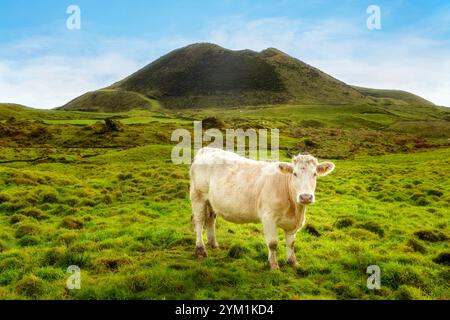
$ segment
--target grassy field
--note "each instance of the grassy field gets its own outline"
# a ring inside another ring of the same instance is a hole
[[[128,113],[104,114],[56,111],[42,112],[11,108],[2,109],[0,132],[0,299],[389,299],[450,299],[449,279],[450,153],[448,112],[438,108],[419,108],[414,112],[386,107],[283,106],[224,110],[164,111],[132,111]],[[266,261],[267,255],[261,225],[235,225],[219,219],[217,234],[221,250],[209,250],[209,258],[199,260],[194,257],[194,237],[190,220],[191,212],[188,196],[188,166],[172,164],[170,134],[177,127],[192,129],[192,120],[200,120],[214,116],[225,127],[280,128],[283,160],[291,153],[301,149],[334,161],[337,167],[333,174],[320,180],[316,194],[317,203],[308,208],[307,225],[298,235],[296,245],[299,266],[293,269],[284,263],[284,238],[280,247],[281,271],[270,271]],[[368,290],[366,269],[370,264],[381,267],[381,290]],[[68,265],[78,265],[81,269],[82,290],[67,290]],[[111,116],[121,120],[120,131],[110,131],[101,120]],[[425,129],[418,131],[410,128],[419,121]]]

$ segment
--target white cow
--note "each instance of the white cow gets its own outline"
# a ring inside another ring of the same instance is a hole
[[[309,155],[298,155],[293,158],[291,164],[283,162],[269,162],[250,160],[231,152],[213,148],[203,148],[198,152],[190,169],[190,197],[192,205],[194,230],[196,235],[196,246],[195,255],[200,256],[206,256],[206,251],[202,237],[203,227],[206,226],[208,244],[213,248],[219,247],[215,235],[215,222],[217,214],[226,220],[236,223],[262,223],[268,249],[268,258],[271,269],[279,269],[276,256],[277,240],[277,226],[285,230],[288,263],[294,266],[297,264],[294,248],[294,242],[297,231],[302,228],[305,223],[306,206],[315,201],[316,176],[326,176],[334,170],[335,165],[330,162],[318,163],[317,159]]]

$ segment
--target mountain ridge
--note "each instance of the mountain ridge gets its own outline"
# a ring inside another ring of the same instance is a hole
[[[275,48],[268,48],[258,52],[251,50],[229,50],[212,43],[198,43],[174,50],[159,58],[127,77],[105,88],[84,94],[60,108],[66,110],[97,111],[111,112],[124,111],[135,108],[151,108],[152,104],[145,100],[156,101],[166,108],[173,109],[182,109],[216,107],[236,107],[262,105],[295,104],[395,104],[433,104],[411,93],[400,95],[396,91],[369,89],[349,85],[306,63]],[[134,94],[138,94],[142,99],[137,98]]]

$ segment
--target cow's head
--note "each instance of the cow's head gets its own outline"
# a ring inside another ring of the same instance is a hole
[[[290,175],[289,179],[291,191],[295,197],[295,201],[300,204],[306,205],[315,202],[315,196],[316,180],[318,176],[326,176],[334,170],[335,166],[333,163],[329,162],[318,163],[318,160],[314,157],[310,155],[302,155],[293,156],[292,164],[284,163],[280,163],[279,166],[280,170],[284,173]]]

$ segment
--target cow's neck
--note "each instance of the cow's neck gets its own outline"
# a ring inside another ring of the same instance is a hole
[[[291,214],[295,215],[297,218],[302,219],[306,211],[306,206],[304,205],[298,204],[296,200],[296,195],[294,189],[290,186],[292,186],[292,176],[290,175],[286,175],[286,187],[289,193],[289,197],[290,207],[294,210],[292,210]]]

